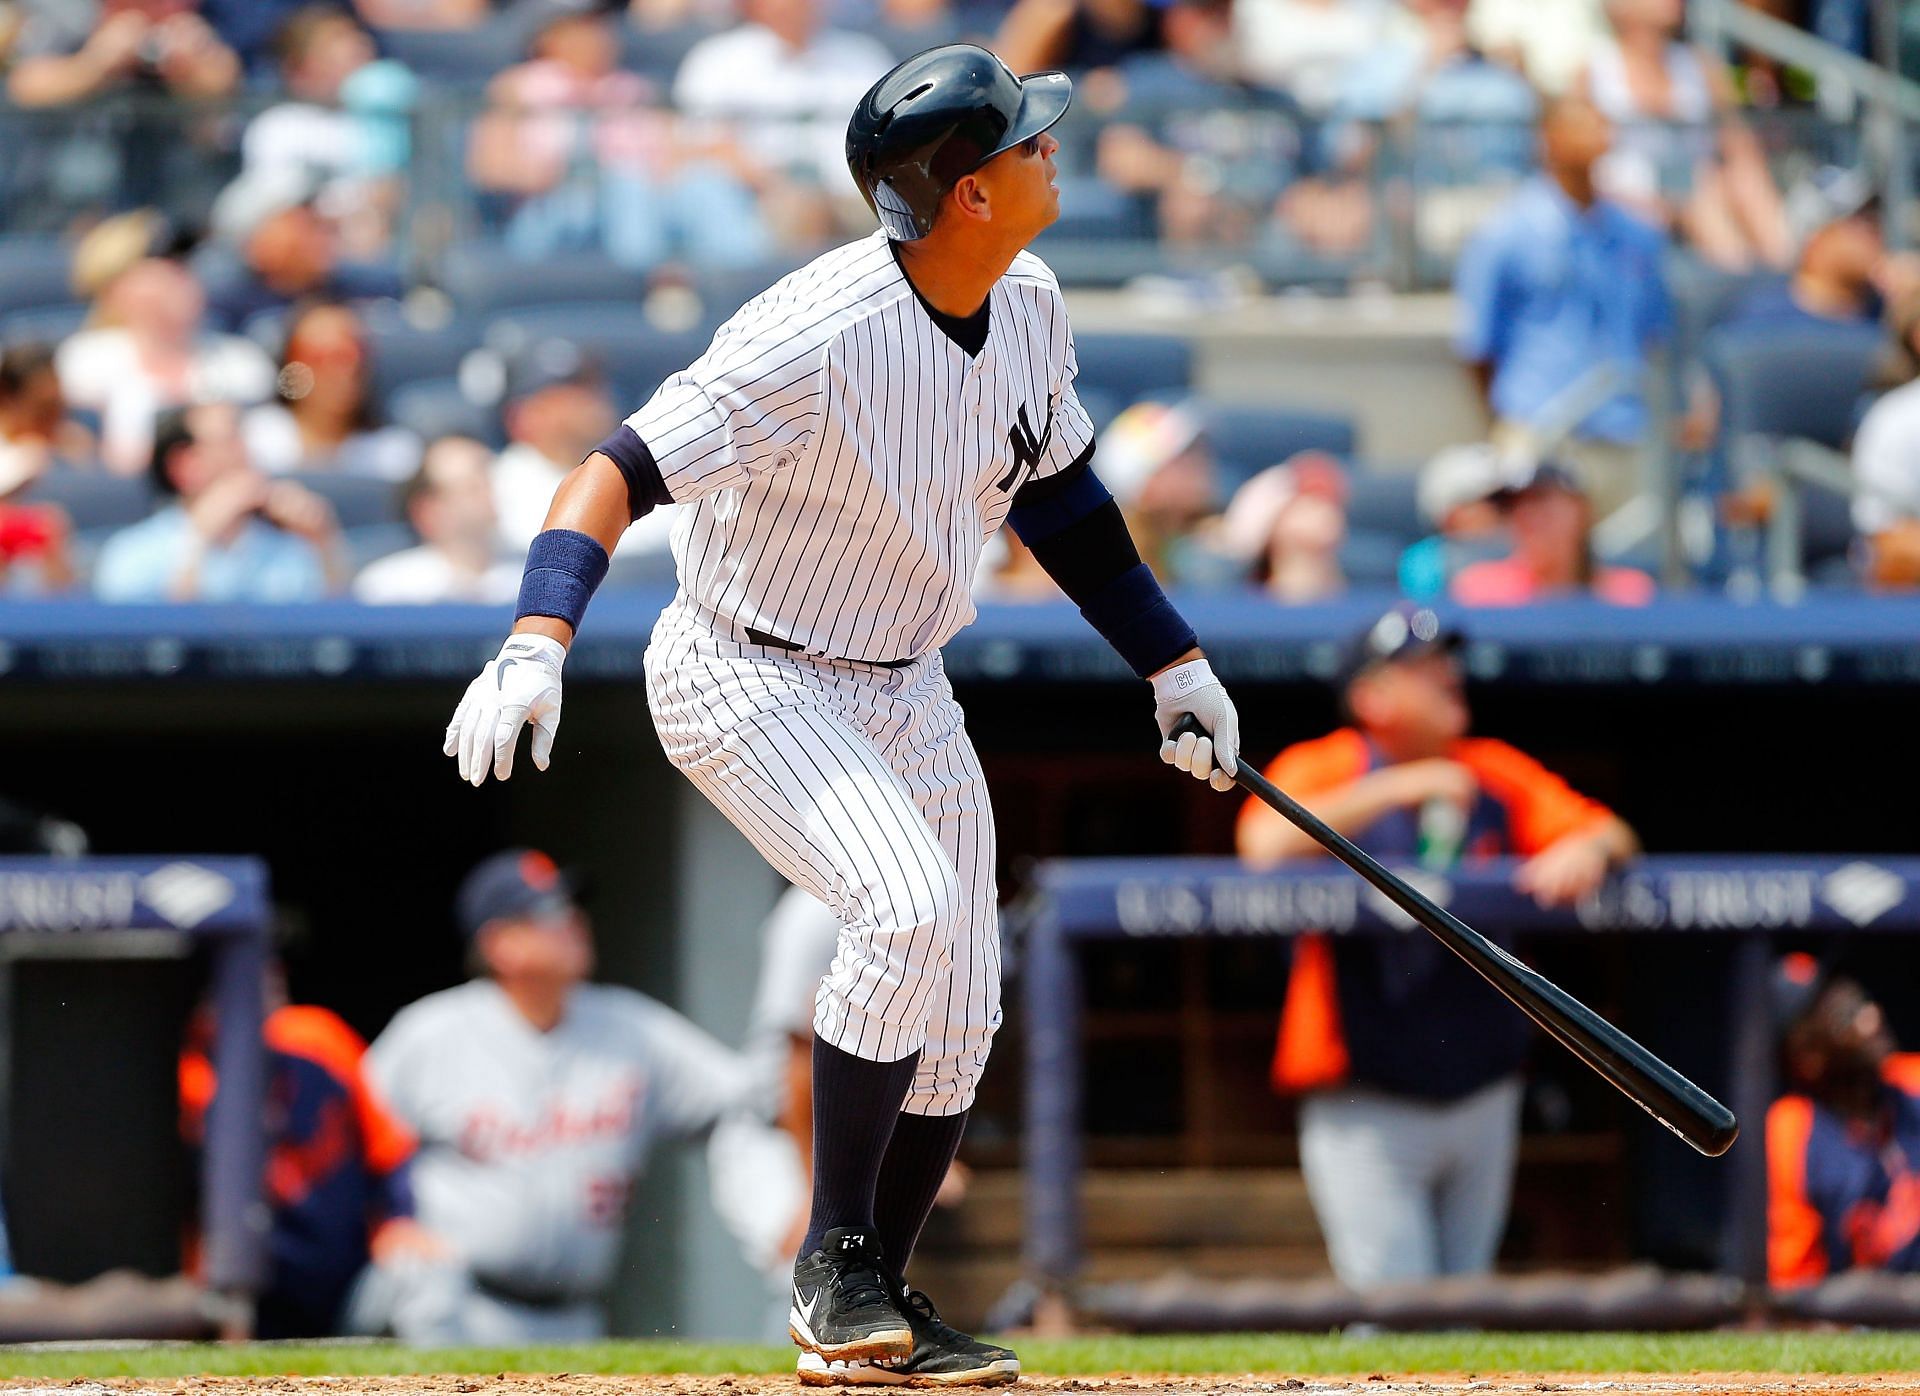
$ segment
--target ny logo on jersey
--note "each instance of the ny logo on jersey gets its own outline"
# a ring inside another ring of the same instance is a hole
[[[997,482],[997,488],[1006,494],[1013,494],[1026,475],[1035,469],[1050,440],[1054,422],[1054,410],[1050,401],[1044,426],[1037,440],[1033,433],[1025,404],[1018,407],[1016,424],[1009,428],[1008,440],[1016,462],[1004,477]]]

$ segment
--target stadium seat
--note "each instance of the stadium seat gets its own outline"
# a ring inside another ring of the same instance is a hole
[[[394,311],[371,310],[362,318],[369,359],[372,391],[376,400],[384,405],[401,385],[425,379],[449,377],[456,373],[464,356],[479,344],[480,326],[456,319],[443,326],[423,327],[411,323]]]
[[[0,236],[0,315],[27,308],[70,304],[74,299],[69,282],[71,263],[70,248],[56,239],[31,236]]]
[[[88,316],[88,307],[78,303],[32,307],[0,315],[0,345],[36,344],[56,345],[82,328]]]
[[[673,79],[686,55],[702,40],[725,31],[725,27],[695,22],[661,27],[646,27],[630,23],[621,26],[621,66],[653,80],[663,95],[670,89]]]
[[[1350,462],[1356,450],[1355,428],[1351,418],[1309,410],[1241,405],[1209,404],[1202,411],[1206,432],[1220,470],[1223,491],[1231,491],[1260,470],[1283,461],[1300,450],[1321,449]]]
[[[121,477],[102,473],[58,470],[40,477],[21,493],[19,502],[53,504],[64,510],[77,534],[104,533],[138,522],[154,510],[158,497],[147,476]]]
[[[603,313],[630,305],[636,311],[648,292],[648,274],[624,268],[600,254],[578,252],[542,260],[520,260],[499,243],[474,243],[453,247],[440,259],[439,282],[463,314],[481,318],[528,306],[575,303],[595,305]]]
[[[1785,283],[1784,274],[1771,271],[1736,273],[1713,267],[1690,253],[1678,252],[1666,259],[1665,270],[1674,319],[1672,352],[1676,364],[1684,366],[1698,355],[1707,336],[1749,296],[1763,287]]]
[[[600,372],[616,392],[616,403],[630,403],[626,410],[636,407],[673,373],[696,359],[708,346],[710,335],[698,331],[662,333],[636,317],[609,316],[603,308],[586,305],[532,307],[494,322],[487,330],[487,344],[509,360],[549,338],[571,342]]]
[[[521,7],[522,15],[497,18],[474,28],[434,30],[384,29],[375,31],[379,48],[385,56],[397,60],[422,79],[452,87],[481,88],[501,70],[525,59],[538,19],[553,12],[537,6]]]
[[[1712,332],[1706,337],[1703,354],[1722,392],[1722,438],[1731,442],[1747,435],[1807,438],[1838,449],[1849,440],[1856,417],[1856,405],[1884,343],[1881,331],[1873,325],[1794,328],[1769,327],[1752,331],[1731,327]]]
[[[1191,390],[1193,352],[1188,340],[1172,335],[1094,333],[1075,337],[1078,371],[1075,390],[1098,428],[1129,406],[1149,398],[1183,397]]]
[[[454,377],[421,380],[398,388],[387,401],[387,415],[391,421],[412,431],[424,441],[430,442],[444,435],[470,436],[497,450],[506,443],[500,413],[496,408],[474,402],[464,394]]]
[[[1388,474],[1357,470],[1349,473],[1350,491],[1348,507],[1349,526],[1353,533],[1371,532],[1400,540],[1402,546],[1424,537],[1429,530],[1419,511],[1416,500],[1417,478],[1411,474]]]
[[[381,523],[343,530],[343,539],[350,566],[356,572],[378,559],[414,546],[420,541],[413,529],[406,523]]]
[[[705,269],[693,273],[691,286],[701,303],[698,324],[710,331],[726,321],[746,302],[767,289],[797,267],[791,257],[750,267]]]
[[[332,506],[341,529],[350,533],[366,528],[396,524],[403,521],[395,482],[370,477],[322,472],[298,472],[282,477],[300,484],[326,499]]]
[[[1356,588],[1388,588],[1397,586],[1399,559],[1410,541],[1400,536],[1369,529],[1351,530],[1339,553],[1340,566],[1350,585]]]

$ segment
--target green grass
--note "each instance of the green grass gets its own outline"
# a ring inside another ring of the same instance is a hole
[[[1026,1369],[1039,1374],[1092,1376],[1119,1373],[1271,1373],[1292,1375],[1439,1372],[1692,1372],[1696,1371],[1859,1372],[1920,1370],[1920,1333],[1494,1334],[1379,1335],[1372,1337],[1265,1335],[1108,1337],[1019,1343]],[[710,1345],[673,1342],[612,1342],[588,1346],[515,1349],[416,1350],[381,1344],[330,1344],[0,1349],[0,1378],[56,1379],[121,1377],[164,1379],[194,1375],[347,1375],[524,1372],[629,1373],[783,1373],[792,1371],[792,1350],[784,1347]]]

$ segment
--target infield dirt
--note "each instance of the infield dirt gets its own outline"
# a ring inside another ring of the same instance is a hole
[[[1284,1374],[1197,1376],[1132,1375],[1097,1378],[1026,1377],[1018,1386],[1000,1390],[1037,1396],[1332,1396],[1447,1396],[1558,1393],[1562,1396],[1707,1396],[1711,1393],[1816,1393],[1820,1396],[1879,1396],[1920,1391],[1920,1373],[1821,1375],[1766,1373],[1623,1374],[1383,1373],[1301,1378]],[[7,1396],[264,1396],[789,1396],[819,1396],[788,1377],[756,1377],[501,1373],[493,1375],[187,1377],[161,1380],[80,1378],[58,1383],[12,1380],[0,1383]]]

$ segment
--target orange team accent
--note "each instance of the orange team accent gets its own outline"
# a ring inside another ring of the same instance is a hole
[[[1896,1053],[1888,1056],[1882,1064],[1882,1080],[1906,1094],[1920,1096],[1920,1053]]]
[[[1469,737],[1451,745],[1447,756],[1472,770],[1485,794],[1505,808],[1514,852],[1528,857],[1566,836],[1612,816],[1607,807],[1578,793],[1558,776],[1516,748],[1495,739]],[[1297,937],[1270,1077],[1275,1090],[1292,1094],[1332,1086],[1345,1079],[1350,1064],[1341,1029],[1331,949],[1324,935],[1308,934]],[[1358,729],[1341,728],[1321,738],[1298,743],[1279,754],[1265,771],[1269,780],[1305,804],[1368,773],[1371,758],[1367,742]],[[1262,817],[1281,818],[1256,798],[1248,798],[1237,817],[1240,830]]]
[[[1813,1125],[1814,1109],[1812,1102],[1803,1096],[1786,1096],[1774,1102],[1767,1114],[1766,1133],[1769,1185],[1768,1228],[1768,1269],[1770,1282],[1776,1285],[1801,1285],[1820,1280],[1828,1271],[1828,1261],[1822,1237],[1823,1221],[1805,1193],[1805,1160]]]
[[[317,1063],[346,1086],[354,1104],[355,1117],[365,1149],[364,1159],[376,1172],[390,1172],[411,1156],[416,1144],[410,1132],[385,1108],[360,1068],[367,1047],[362,1039],[330,1010],[292,1004],[273,1011],[264,1024],[263,1039],[269,1049]],[[217,1089],[217,1073],[202,1041],[192,1042],[183,1050],[178,1064],[183,1136],[191,1141],[200,1140],[205,1118]]]
[[[361,1065],[367,1048],[364,1040],[331,1011],[316,1006],[292,1005],[280,1008],[268,1017],[264,1039],[271,1049],[319,1063],[346,1086],[353,1101],[367,1164],[379,1173],[391,1172],[410,1157],[416,1145],[411,1133],[388,1111],[368,1082]]]

